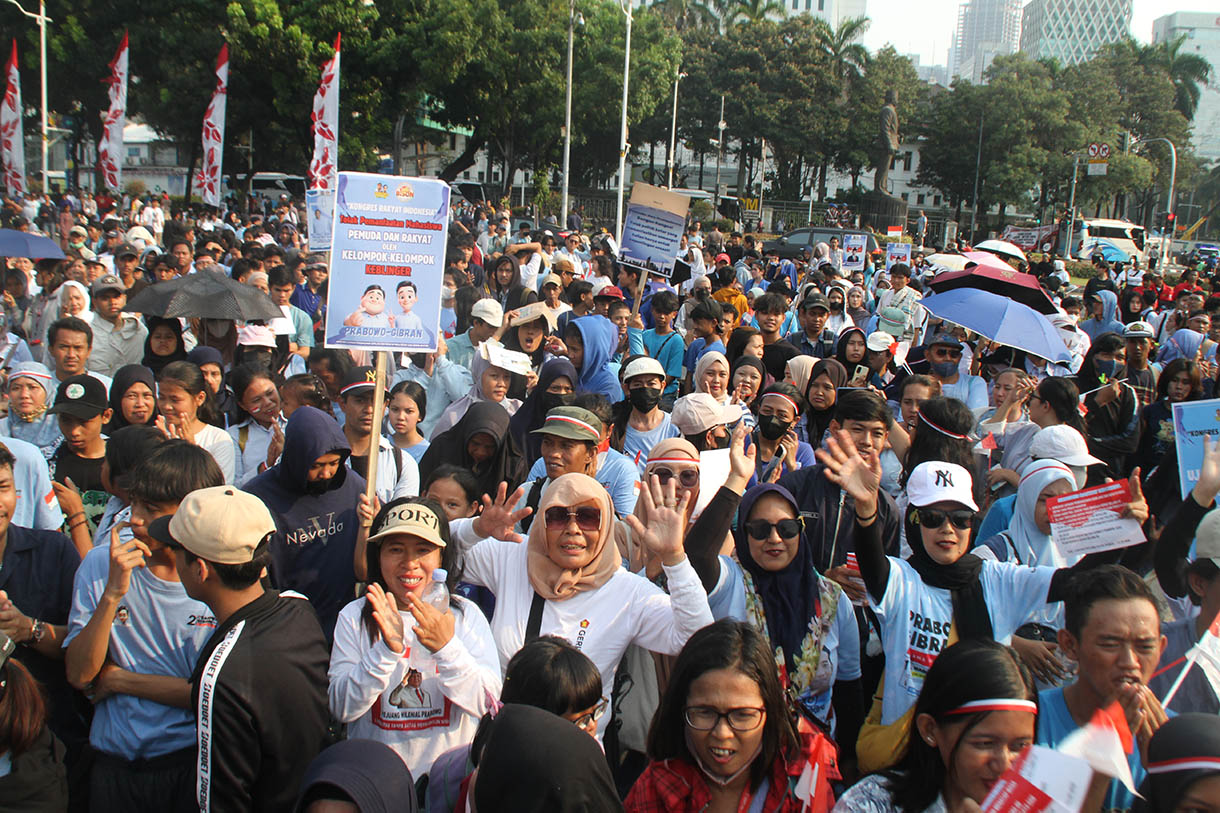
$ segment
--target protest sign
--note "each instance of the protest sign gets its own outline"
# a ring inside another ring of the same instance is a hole
[[[1177,403],[1173,404],[1173,429],[1178,461],[1178,470],[1181,496],[1184,500],[1198,480],[1204,452],[1203,440],[1206,435],[1220,436],[1220,398]]]
[[[1052,538],[1061,553],[1070,560],[1090,553],[1127,547],[1145,542],[1145,537],[1138,521],[1133,518],[1123,518],[1119,514],[1132,499],[1130,484],[1125,479],[1047,499],[1046,503]]]
[[[906,243],[890,242],[886,247],[886,270],[889,271],[895,263],[900,263],[909,264],[911,260],[912,244]]]
[[[866,236],[862,234],[849,234],[844,235],[843,245],[844,257],[841,269],[849,271],[863,270],[866,259]]]
[[[637,268],[646,274],[650,273],[669,278],[673,271],[685,226],[685,221],[690,201],[689,197],[637,181],[633,187],[624,222],[619,262]],[[642,275],[641,283],[647,278]]]
[[[440,320],[440,297],[449,218],[450,187],[440,180],[340,171],[335,202],[325,332],[327,346],[369,350],[435,352]]]
[[[478,351],[491,366],[500,368],[516,374],[527,375],[533,371],[532,364],[530,357],[524,353],[508,349],[498,341],[488,340],[481,344]]]
[[[334,207],[335,193],[334,189],[311,189],[306,191],[306,205],[308,221],[308,243],[311,251],[330,251],[332,243],[333,213]]]
[[[1081,758],[1067,755],[1044,746],[1030,745],[995,783],[982,803],[983,813],[1044,813],[1062,813],[1079,811],[1088,792],[1092,774],[1090,764]]]

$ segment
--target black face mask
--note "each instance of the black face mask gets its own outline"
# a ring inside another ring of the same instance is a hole
[[[830,310],[836,312],[844,310],[844,304],[841,302],[831,300],[829,304],[830,306]]]
[[[640,387],[629,391],[628,399],[633,408],[643,413],[649,413],[659,405],[661,397],[661,390],[648,387]]]
[[[694,293],[696,300],[702,301],[707,299],[710,294],[710,290],[703,288],[694,289]]]
[[[763,415],[758,418],[757,423],[761,436],[769,441],[775,441],[780,439],[789,431],[792,426],[792,422],[783,420],[773,415]]]
[[[560,394],[544,392],[542,399],[543,406],[547,412],[559,406],[570,406],[575,396],[571,394]]]

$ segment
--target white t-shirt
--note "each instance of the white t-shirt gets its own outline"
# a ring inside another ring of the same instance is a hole
[[[412,651],[424,650],[411,630],[417,623],[410,612],[400,611],[404,627],[404,654],[391,651],[380,638],[370,646],[368,633],[360,621],[366,598],[353,600],[340,611],[336,625],[329,669],[329,706],[335,717],[348,724],[348,737],[381,741],[395,750],[416,777],[428,772],[436,758],[449,749],[471,742],[481,717],[500,696],[501,668],[489,625],[477,605],[461,597],[454,597],[455,636],[437,652],[425,654],[424,661],[435,664],[414,688],[407,683]]]
[[[195,444],[207,451],[213,456],[223,475],[225,484],[235,484],[237,444],[227,432],[210,424],[205,424],[203,429],[196,433],[194,440]]]
[[[621,568],[602,586],[561,601],[545,601],[539,634],[563,637],[590,658],[600,671],[605,695],[612,690],[615,671],[628,646],[633,643],[656,653],[676,655],[695,632],[713,622],[705,590],[688,559],[675,566],[664,568],[668,581],[669,594],[646,579]],[[527,570],[528,545],[491,539],[478,540],[468,519],[460,519],[451,524],[451,532],[465,553],[464,581],[490,588],[497,600],[491,627],[503,667],[524,644],[525,632],[534,593]],[[597,732],[600,740],[610,715],[603,715]]]
[[[947,646],[953,614],[951,592],[947,589],[927,586],[908,562],[889,556],[890,574],[880,603],[870,600],[881,623],[883,648],[886,656],[884,692],[881,725],[888,725],[901,717],[915,702],[928,670],[939,653]],[[1054,567],[1030,568],[1014,564],[984,560],[980,576],[995,639],[1007,645],[1014,631],[1045,603]]]

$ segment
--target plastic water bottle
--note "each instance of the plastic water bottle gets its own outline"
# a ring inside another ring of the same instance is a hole
[[[424,590],[422,600],[441,612],[447,612],[449,604],[449,592],[446,585],[447,577],[447,571],[442,568],[436,568],[432,574],[431,581]],[[416,639],[412,645],[409,658],[411,668],[417,670],[426,678],[434,674],[436,670],[436,663],[432,652]]]

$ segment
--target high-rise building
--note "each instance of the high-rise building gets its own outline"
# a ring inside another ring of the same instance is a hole
[[[1088,60],[1104,45],[1121,40],[1130,35],[1133,0],[1033,0],[1023,10],[1021,23],[1020,50],[1032,59],[1053,58],[1065,65],[1077,64]]]
[[[1208,60],[1212,68],[1212,75],[1207,85],[1201,87],[1201,94],[1193,122],[1192,142],[1197,155],[1208,161],[1220,160],[1220,16],[1214,12],[1177,12],[1158,18],[1153,24],[1153,42],[1157,43],[1174,40],[1181,36],[1185,36],[1180,52],[1199,55]]]
[[[951,53],[950,72],[952,76],[965,78],[977,84],[982,82],[984,73],[996,56],[1014,53],[1017,49],[1020,36],[1021,8],[1022,0],[971,0],[959,6],[957,24]]]
[[[803,15],[809,15],[826,20],[832,27],[837,27],[839,23],[846,19],[867,15],[866,0],[780,0],[788,17]]]

